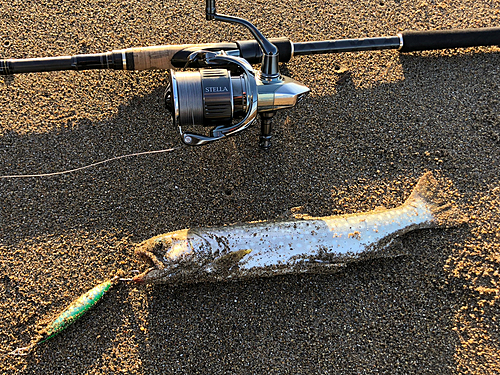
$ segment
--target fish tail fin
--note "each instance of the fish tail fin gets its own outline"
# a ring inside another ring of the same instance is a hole
[[[457,226],[468,221],[467,217],[460,208],[458,201],[460,197],[458,193],[452,186],[451,182],[442,178],[436,179],[431,172],[426,172],[420,179],[405,204],[412,205],[423,201],[425,205],[431,212],[434,218],[434,222],[439,226],[447,228]]]

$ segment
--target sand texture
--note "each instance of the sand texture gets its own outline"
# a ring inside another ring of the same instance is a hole
[[[420,176],[429,170],[443,182],[469,220],[455,228],[419,230],[405,235],[397,245],[399,257],[353,263],[332,275],[296,275],[239,282],[186,285],[180,287],[117,285],[81,320],[25,357],[1,357],[0,374],[411,374],[500,374],[500,100],[500,50],[497,46],[401,54],[394,50],[297,57],[281,71],[311,87],[311,95],[297,107],[275,116],[273,147],[267,153],[257,149],[259,126],[214,144],[197,148],[183,146],[163,104],[163,92],[168,81],[167,72],[75,71],[17,75],[0,79],[0,175],[44,173],[77,168],[121,155],[175,147],[175,151],[121,159],[69,174],[42,178],[0,179],[0,355],[26,344],[72,300],[119,271],[145,270],[147,265],[134,257],[135,244],[153,236],[181,229],[287,217],[292,207],[302,206],[302,212],[314,216],[355,213],[403,204]],[[11,0],[0,5],[0,55],[15,58],[92,53],[138,46],[243,40],[251,37],[242,27],[207,22],[204,17],[205,1],[47,1]],[[266,36],[302,41],[395,35],[400,31],[500,26],[500,1],[475,0],[413,1],[404,0],[350,1],[221,1],[217,11],[251,19]]]

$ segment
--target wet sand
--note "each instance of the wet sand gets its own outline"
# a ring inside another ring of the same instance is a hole
[[[396,207],[405,201],[419,177],[428,170],[453,183],[448,189],[457,191],[468,223],[457,228],[416,231],[404,236],[399,244],[402,256],[354,263],[331,275],[302,275],[226,283],[184,285],[179,287],[118,285],[80,321],[24,358],[1,358],[0,373],[44,374],[48,373],[129,374],[173,373],[201,374],[390,373],[490,374],[500,371],[500,269],[500,104],[499,99],[500,49],[496,46],[400,54],[396,50],[299,57],[282,67],[283,72],[311,87],[311,96],[296,108],[276,115],[273,146],[269,153],[258,150],[258,125],[241,134],[201,148],[183,146],[163,104],[163,92],[168,80],[165,72],[88,71],[29,74],[0,79],[0,175],[44,173],[76,168],[121,155],[175,147],[174,152],[125,158],[69,174],[44,178],[0,179],[0,334],[1,354],[25,345],[72,300],[120,270],[146,269],[133,255],[135,244],[150,237],[176,229],[285,218],[293,207],[302,206],[306,214],[322,216]],[[250,38],[240,27],[205,22],[203,1],[121,3],[90,1],[42,4],[13,0],[0,7],[0,55],[13,58],[92,53],[135,46],[240,40]],[[287,36],[294,41],[384,36],[407,30],[500,26],[498,1],[375,1],[358,3],[307,1],[250,2],[225,1],[218,5],[219,12],[241,16],[253,21],[267,37]]]

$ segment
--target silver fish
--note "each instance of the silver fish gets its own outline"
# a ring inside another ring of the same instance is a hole
[[[253,277],[271,276],[295,273],[319,273],[330,272],[339,265],[363,257],[375,257],[390,256],[389,246],[394,239],[414,229],[455,226],[459,221],[460,213],[456,207],[449,203],[443,204],[437,182],[429,171],[420,179],[410,196],[403,205],[392,209],[380,209],[365,213],[323,217],[309,217],[281,222],[255,222],[219,227],[186,229],[168,233],[151,238],[138,245],[135,253],[149,262],[153,267],[132,279],[139,283],[192,283],[210,281],[222,281]]]

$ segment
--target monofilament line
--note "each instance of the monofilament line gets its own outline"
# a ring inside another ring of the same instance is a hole
[[[0,179],[27,178],[40,177],[48,177],[67,174],[79,171],[90,168],[113,161],[126,158],[152,154],[165,153],[173,151],[179,148],[171,148],[168,149],[149,151],[135,153],[124,155],[118,156],[84,166],[77,168],[61,171],[48,173],[34,174],[8,175],[0,176]]]

